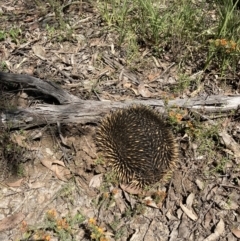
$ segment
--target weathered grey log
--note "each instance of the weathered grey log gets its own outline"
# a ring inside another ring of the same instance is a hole
[[[172,107],[181,107],[207,114],[212,113],[221,113],[232,110],[237,110],[240,104],[240,96],[222,96],[210,96],[205,99],[200,98],[186,99],[180,99],[172,100],[165,106],[163,100],[137,100],[121,102],[101,101],[94,101],[88,100],[65,105],[37,105],[33,107],[24,109],[19,109],[15,111],[6,111],[1,114],[2,123],[11,127],[12,128],[20,128],[40,125],[45,124],[50,124],[58,122],[63,123],[97,123],[101,117],[112,110],[125,107],[132,104],[142,104],[156,107],[159,111],[163,111],[167,108]]]
[[[129,100],[122,102],[103,101],[81,100],[74,96],[69,94],[58,86],[53,85],[51,82],[38,79],[29,76],[25,76],[2,73],[0,71],[0,81],[4,83],[14,82],[15,83],[23,83],[27,86],[31,86],[42,92],[42,93],[50,95],[56,98],[63,105],[51,105],[43,104],[24,109],[10,110],[12,111],[3,110],[0,112],[1,116],[0,124],[13,128],[25,128],[45,124],[50,124],[58,122],[63,123],[97,123],[101,117],[112,110],[125,107],[132,104],[142,104],[151,106],[156,108],[162,113],[166,108],[175,107],[179,107],[186,108],[192,111],[200,112],[204,114],[215,113],[221,113],[229,111],[236,110],[240,107],[240,95],[225,96],[221,95],[214,95],[212,96],[170,100],[167,104],[161,100],[150,99],[146,100]]]
[[[18,74],[14,74],[2,72],[0,72],[0,83],[8,84],[11,83],[20,84],[24,86],[25,87],[32,88],[33,90],[35,89],[43,94],[49,95],[57,99],[60,104],[64,104],[74,102],[72,101],[77,101],[81,100],[77,97],[68,93],[55,83],[48,80],[44,81],[40,79],[27,75]]]

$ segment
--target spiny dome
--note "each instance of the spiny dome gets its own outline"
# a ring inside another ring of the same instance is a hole
[[[135,106],[131,106],[127,108],[118,110],[104,117],[99,126],[98,127],[96,136],[98,149],[105,161],[109,163],[113,168],[121,182],[141,186],[155,183],[165,177],[168,173],[172,171],[178,157],[178,148],[174,137],[170,129],[167,127],[159,113],[151,108],[143,105],[139,105]]]

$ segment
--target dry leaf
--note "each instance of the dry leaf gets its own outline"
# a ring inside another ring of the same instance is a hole
[[[65,168],[61,166],[55,165],[53,165],[55,171],[54,172],[58,178],[59,179],[66,182],[67,181],[72,177],[72,175],[69,169]]]
[[[68,146],[67,143],[67,138],[65,138],[61,135],[63,134],[61,134],[59,135],[62,143],[63,144],[66,146]]]
[[[193,210],[188,208],[181,203],[180,202],[180,206],[181,208],[187,216],[191,219],[195,221],[199,218],[198,217]]]
[[[220,207],[225,210],[232,210],[230,209],[234,210],[238,209],[239,206],[238,203],[234,202],[233,199],[230,203],[228,202],[223,200],[223,197],[216,195],[215,195],[213,199],[214,202]]]
[[[139,94],[138,90],[134,88],[130,88],[134,93],[136,96],[139,96]]]
[[[43,135],[42,131],[34,131],[32,135],[31,133],[31,136],[32,140],[40,139]]]
[[[24,179],[25,178],[22,178],[14,182],[8,183],[5,184],[8,185],[10,187],[17,187],[21,186],[22,182]]]
[[[195,181],[199,189],[202,190],[204,189],[204,183],[198,179],[195,180],[197,181]]]
[[[1,220],[0,223],[0,231],[3,231],[9,229],[15,228],[17,224],[18,225],[25,217],[26,216],[22,213],[20,212],[15,214],[14,214]]]
[[[52,168],[52,161],[46,158],[45,158],[41,160],[41,163],[46,167],[51,170]]]
[[[174,224],[175,228],[173,228],[172,232],[171,232],[169,241],[173,241],[177,240],[178,236],[178,227],[180,222],[175,222],[175,226]]]
[[[122,198],[120,190],[115,196],[114,194],[114,197],[116,204],[119,209],[121,213],[125,213],[126,207],[125,203]]]
[[[211,220],[212,222],[212,218],[213,218],[211,213],[209,212],[205,215],[203,225],[206,229],[209,228],[210,224]]]
[[[46,185],[42,182],[35,182],[32,184],[30,183],[28,184],[29,188],[33,189],[37,189],[45,186]]]
[[[233,229],[231,230],[234,235],[238,238],[240,238],[240,230],[238,229]]]
[[[19,145],[21,147],[26,147],[26,143],[22,142],[26,139],[24,136],[20,135],[14,133],[14,134],[11,135],[11,140],[15,143]]]
[[[189,221],[186,214],[183,214],[182,216],[180,225],[178,227],[178,238],[179,238],[183,240],[188,240],[189,237],[191,232],[190,230]]]
[[[128,82],[127,82],[123,84],[123,88],[126,89],[128,89],[132,87],[132,84]]]
[[[51,163],[53,164],[57,164],[61,166],[65,167],[65,165],[63,161],[55,160]]]
[[[133,194],[134,195],[142,193],[142,189],[128,185],[120,184],[121,189],[126,192],[130,194]]]
[[[219,240],[220,235],[224,232],[225,226],[223,220],[221,219],[217,225],[214,231],[214,233],[210,235],[205,239],[202,241],[212,241]]]
[[[155,201],[153,201],[151,197],[147,197],[145,198],[144,199],[144,204],[151,207],[156,208],[158,208],[157,203],[156,205]]]
[[[20,135],[15,133],[11,135],[11,140],[15,143],[19,145],[19,146],[27,149],[28,150],[33,150],[31,151],[36,150],[39,148],[30,147],[24,140],[27,138],[22,135]]]
[[[65,166],[63,162],[58,160],[51,160],[47,158],[45,158],[41,160],[41,163],[50,170],[55,173],[59,180],[66,181],[71,178],[72,174],[71,173]]]
[[[98,188],[101,186],[102,181],[102,177],[103,175],[102,174],[98,174],[98,175],[93,176],[90,181],[89,186],[89,187]]]
[[[141,83],[138,87],[138,91],[142,97],[146,97],[147,98],[151,97],[151,93],[148,89],[148,88],[145,87],[148,86],[143,83]]]
[[[219,135],[221,139],[222,143],[226,145],[226,147],[232,151],[233,151],[234,154],[236,158],[239,158],[240,156],[240,147],[234,139],[224,130],[225,131],[220,132]]]
[[[137,201],[136,200],[133,196],[128,194],[127,192],[123,191],[124,197],[127,201],[129,203],[130,203],[131,208],[134,208],[136,204]]]
[[[35,55],[41,59],[44,60],[46,60],[46,55],[45,50],[42,46],[38,45],[36,45],[32,47],[32,49]]]
[[[149,81],[150,82],[151,82],[157,79],[160,75],[160,73],[159,72],[152,74],[152,73],[147,76],[147,77]]]
[[[2,8],[5,9],[7,9],[5,10],[10,12],[11,10],[11,12],[15,10],[15,7],[8,6],[6,5],[2,5]]]
[[[194,193],[192,193],[187,197],[186,204],[188,208],[191,208],[192,207],[193,201],[195,196]]]

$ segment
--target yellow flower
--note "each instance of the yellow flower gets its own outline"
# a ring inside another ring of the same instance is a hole
[[[215,46],[219,46],[219,41],[221,40],[217,39],[215,41]],[[213,42],[212,40],[211,42]]]
[[[91,235],[91,239],[96,239],[96,236],[93,232]]]
[[[170,111],[169,114],[170,117],[174,118],[175,121],[179,123],[179,121],[180,123],[183,117],[183,115],[179,113],[173,112],[175,111]]]
[[[118,193],[120,191],[116,188],[115,187],[112,191],[113,196],[114,195]]]
[[[104,195],[105,200],[106,199],[109,197],[109,193],[108,192],[104,192],[103,197]]]
[[[186,126],[193,130],[194,130],[194,127],[191,121],[187,121],[187,125]]]
[[[62,219],[57,220],[57,228],[60,229],[68,229],[69,225],[66,219],[64,218]]]
[[[230,42],[229,40],[229,46],[231,50],[236,50],[237,48],[237,43],[231,40]]]
[[[90,218],[88,222],[89,224],[96,225],[96,219],[92,218]]]
[[[104,230],[102,228],[98,227],[97,230],[99,233],[99,234],[103,234],[104,232]]]
[[[228,41],[225,39],[216,39],[215,41],[215,45],[218,46],[224,46],[224,48],[227,44],[228,46]]]
[[[47,217],[50,219],[55,219],[57,215],[57,213],[55,209],[50,209],[52,210],[48,210],[47,213]]]
[[[50,241],[51,240],[51,236],[50,235],[46,235],[44,238],[45,241]]]
[[[100,241],[108,241],[108,239],[104,237],[100,237]]]

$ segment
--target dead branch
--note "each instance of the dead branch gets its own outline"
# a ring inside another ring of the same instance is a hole
[[[70,94],[61,88],[61,87],[54,83],[48,80],[44,81],[40,79],[27,75],[15,74],[0,72],[0,83],[7,84],[13,83],[22,85],[25,87],[29,87],[35,89],[40,92],[47,95],[54,97],[61,104],[71,103],[71,102],[80,100],[79,98]]]
[[[2,110],[0,125],[7,126],[13,128],[26,128],[39,125],[46,124],[46,123],[50,124],[58,122],[63,123],[97,123],[101,117],[112,110],[125,107],[132,104],[142,104],[154,107],[162,113],[167,108],[177,107],[186,108],[192,111],[200,112],[205,114],[214,113],[221,113],[236,110],[240,107],[240,95],[225,96],[221,95],[217,95],[205,97],[206,98],[201,97],[182,99],[177,99],[169,101],[167,104],[160,100],[151,99],[145,100],[135,100],[120,102],[105,101],[81,100],[75,96],[72,95],[63,90],[58,86],[48,81],[43,81],[39,79],[28,76],[22,75],[9,74],[0,72],[0,82],[6,84],[11,82],[14,83],[19,83],[36,88],[39,91],[54,97],[59,101],[61,105],[51,105],[43,104],[24,109],[19,108],[16,110]]]

